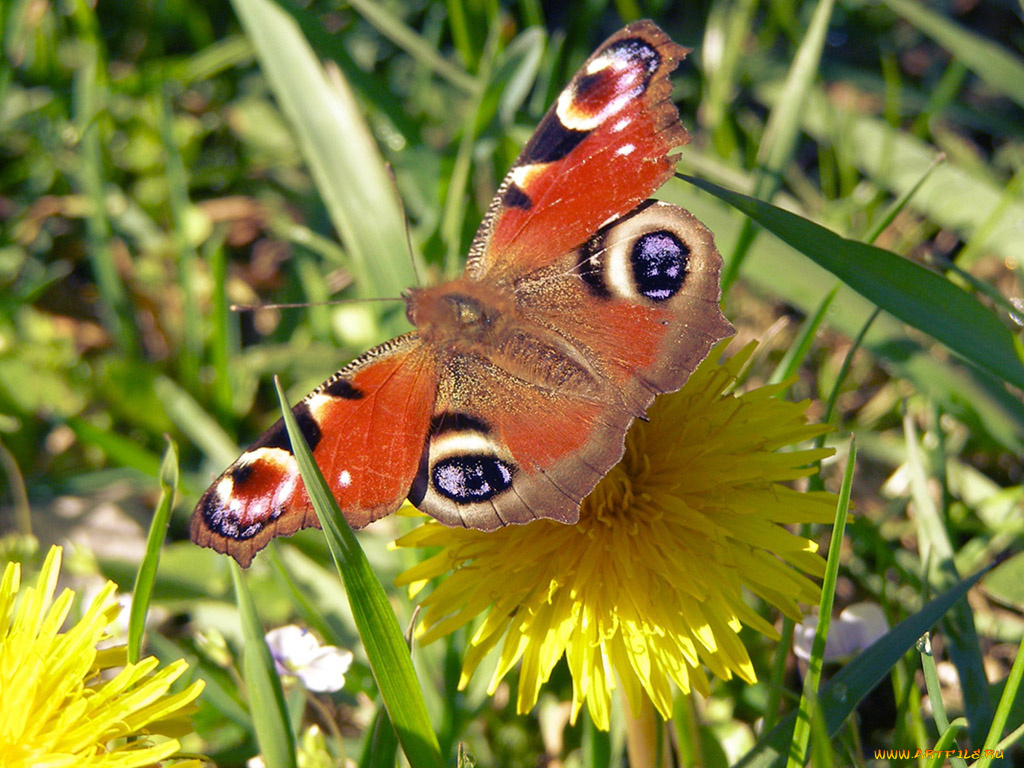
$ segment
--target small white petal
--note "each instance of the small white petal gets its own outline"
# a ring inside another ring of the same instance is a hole
[[[824,661],[846,660],[865,649],[885,634],[889,628],[884,612],[876,603],[863,602],[850,605],[844,609],[832,623],[826,642]],[[810,657],[814,636],[818,621],[817,616],[809,616],[794,629],[794,654],[803,661],[807,661]]]
[[[300,669],[296,669],[296,673],[308,690],[315,692],[333,692],[341,689],[345,682],[345,676],[351,665],[354,656],[350,651],[338,649],[334,646],[324,646],[315,657]]]
[[[266,640],[279,675],[297,676],[308,690],[316,692],[332,692],[344,687],[345,675],[351,665],[353,657],[352,652],[329,645],[321,646],[314,635],[305,629],[294,625],[288,625],[272,630],[266,634]]]
[[[270,630],[266,635],[266,641],[274,658],[287,666],[304,663],[304,659],[316,651],[319,645],[315,637],[307,630],[296,625],[288,625]]]

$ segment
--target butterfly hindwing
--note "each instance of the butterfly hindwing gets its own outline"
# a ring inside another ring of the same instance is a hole
[[[633,418],[642,417],[656,394],[677,390],[714,344],[733,331],[718,309],[721,260],[710,232],[685,209],[650,200],[593,234],[580,248],[514,282],[518,314],[515,323],[492,346],[487,357],[455,354],[448,363],[449,377],[460,385],[440,388],[429,439],[410,498],[421,509],[444,523],[488,530],[547,517],[567,524],[577,521],[580,501],[622,456],[625,434]]]

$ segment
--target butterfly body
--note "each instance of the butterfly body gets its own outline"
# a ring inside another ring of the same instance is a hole
[[[709,231],[683,208],[645,199],[674,172],[668,152],[689,139],[671,102],[668,74],[686,52],[650,22],[639,22],[615,34],[590,57],[547,114],[497,192],[471,248],[465,274],[449,283],[406,291],[407,316],[414,329],[353,361],[294,407],[298,422],[348,522],[356,528],[395,510],[405,497],[443,523],[489,530],[543,518],[574,523],[581,500],[622,455],[625,431],[659,393],[677,390],[714,344],[732,331],[718,308],[720,259]],[[197,506],[191,529],[195,542],[229,553],[244,565],[273,537],[316,524],[282,421],[278,422],[210,487]]]

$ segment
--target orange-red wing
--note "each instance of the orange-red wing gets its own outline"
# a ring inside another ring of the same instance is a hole
[[[357,528],[396,510],[406,496],[416,472],[429,427],[436,390],[435,371],[416,334],[407,334],[363,355],[307,396],[292,410],[317,462],[350,525]],[[319,525],[299,475],[283,420],[279,421],[226,470],[201,498],[191,519],[191,535],[194,542],[230,555],[245,567],[272,538]]]
[[[525,274],[548,264],[585,241],[608,220],[633,209],[670,178],[675,168],[667,153],[690,140],[671,98],[669,75],[689,50],[675,44],[654,23],[643,21],[628,26],[607,40],[585,63],[543,119],[499,189],[471,249],[466,273],[475,278]]]

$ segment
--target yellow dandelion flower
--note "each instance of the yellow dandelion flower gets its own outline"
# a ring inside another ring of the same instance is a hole
[[[130,768],[156,765],[178,753],[181,744],[170,736],[187,730],[187,715],[204,685],[199,680],[177,694],[169,694],[170,686],[188,667],[182,659],[160,670],[154,657],[129,665],[124,646],[98,650],[96,645],[109,638],[108,628],[120,612],[113,583],[109,581],[73,626],[61,632],[76,595],[66,589],[54,600],[62,553],[60,547],[52,547],[46,558],[36,586],[20,592],[20,564],[8,563],[0,583],[0,765],[16,768],[92,768]],[[177,766],[200,766],[197,760],[176,763]]]
[[[573,722],[585,701],[597,727],[608,729],[612,690],[620,683],[634,713],[640,713],[646,695],[666,720],[672,713],[672,682],[682,691],[710,692],[705,668],[720,678],[755,682],[754,668],[738,634],[743,624],[776,639],[775,629],[743,601],[744,587],[797,621],[802,616],[799,604],[817,604],[820,589],[808,576],[821,577],[825,566],[813,542],[789,532],[783,525],[833,520],[836,499],[829,493],[801,493],[781,484],[813,473],[813,462],[832,453],[827,449],[779,451],[824,433],[828,427],[806,423],[806,403],[792,403],[775,398],[785,385],[766,386],[738,395],[729,392],[753,350],[753,344],[723,363],[715,362],[724,344],[693,373],[681,392],[657,399],[646,422],[636,421],[627,436],[625,456],[582,503],[579,524],[567,526],[544,520],[487,533],[426,523],[395,542],[404,547],[441,547],[440,551],[402,574],[396,583],[418,589],[428,580],[449,574],[422,603],[426,608],[417,634],[427,643],[484,616],[472,636],[459,685],[463,688],[481,660],[501,642],[500,657],[488,689],[493,693],[506,673],[521,661],[517,708],[523,714],[534,707],[541,687],[564,654],[573,680]]]

